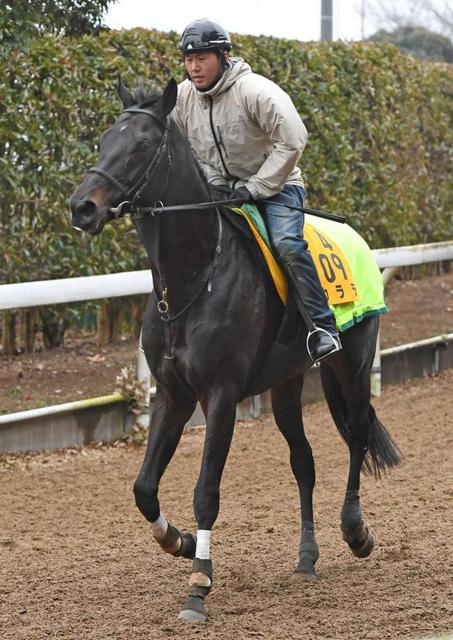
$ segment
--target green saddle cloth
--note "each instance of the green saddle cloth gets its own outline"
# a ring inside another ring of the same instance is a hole
[[[335,316],[337,329],[341,332],[367,317],[388,312],[384,299],[384,287],[381,273],[371,250],[363,238],[349,225],[306,214],[305,219],[305,224],[317,231],[325,238],[331,239],[340,249],[347,262],[354,281],[353,285],[357,293],[356,299],[329,305]],[[249,225],[253,226],[264,242],[267,248],[272,249],[263,218],[255,205],[248,204],[239,209],[233,209],[248,220]],[[309,247],[322,284],[325,276],[321,267],[319,248],[310,243],[309,233],[307,232]]]

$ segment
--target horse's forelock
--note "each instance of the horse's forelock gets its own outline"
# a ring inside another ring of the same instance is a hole
[[[139,88],[133,94],[134,104],[141,108],[151,107],[155,105],[160,99],[161,95],[154,90]]]

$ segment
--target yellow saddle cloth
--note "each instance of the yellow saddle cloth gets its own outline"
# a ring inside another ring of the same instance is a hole
[[[384,301],[382,277],[371,250],[361,236],[348,225],[305,214],[304,235],[328,303],[335,315],[337,327],[341,332],[367,316],[388,311]],[[288,293],[287,279],[272,252],[263,219],[255,205],[246,205],[232,210],[245,218],[261,250],[280,298],[286,304]]]

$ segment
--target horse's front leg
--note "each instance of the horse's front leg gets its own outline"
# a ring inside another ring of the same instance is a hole
[[[154,537],[165,551],[175,556],[194,558],[196,539],[191,533],[182,533],[175,527],[169,524],[161,512],[158,497],[158,489],[160,480],[178,445],[185,425],[194,411],[196,402],[179,393],[178,400],[166,390],[158,386],[151,419],[147,448],[143,464],[134,486],[135,499],[138,508],[151,525]]]
[[[204,622],[208,619],[204,602],[212,587],[213,570],[210,552],[211,531],[219,511],[219,494],[221,477],[230,447],[234,427],[237,399],[237,394],[229,392],[225,388],[211,395],[206,404],[202,402],[206,417],[206,430],[202,462],[199,478],[194,493],[194,509],[198,527],[197,536],[196,551],[189,583],[190,587],[188,597],[178,617],[189,621]]]
[[[315,467],[311,448],[304,431],[302,415],[302,402],[301,397],[303,382],[302,375],[285,382],[274,386],[271,391],[272,407],[275,419],[279,429],[287,441],[290,451],[290,461],[292,470],[298,485],[301,509],[301,536],[299,550],[299,560],[294,572],[294,577],[308,579],[316,578],[315,565],[319,557],[319,548],[315,538],[313,516],[313,492],[315,484]]]

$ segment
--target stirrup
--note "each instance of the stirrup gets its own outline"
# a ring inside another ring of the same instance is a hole
[[[340,341],[337,337],[326,330],[320,327],[315,326],[314,324],[314,328],[309,330],[307,335],[306,344],[306,348],[309,355],[313,363],[317,364],[325,358],[328,357],[341,350],[342,346]],[[323,333],[327,335],[331,340],[333,344],[333,348],[327,353],[315,359],[311,351],[309,346],[309,342],[312,336],[317,333]]]

